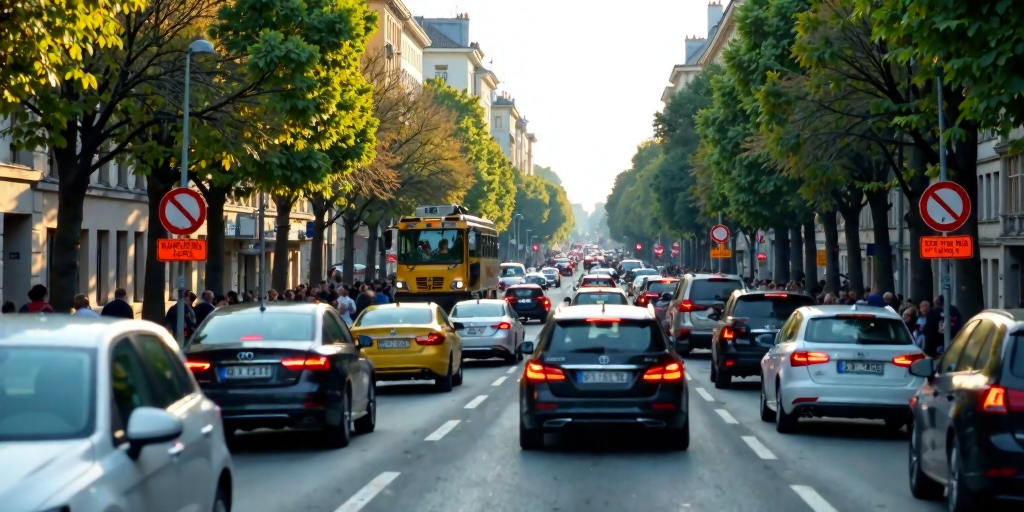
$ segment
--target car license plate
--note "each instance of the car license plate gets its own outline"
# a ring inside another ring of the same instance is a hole
[[[268,365],[256,365],[252,366],[227,366],[221,368],[221,377],[224,379],[252,379],[271,378],[273,371],[272,366]]]
[[[520,299],[518,302],[521,304],[529,304],[533,302],[533,300],[531,299]]]
[[[482,332],[483,328],[477,327],[470,327],[466,329],[466,335],[470,336],[474,336],[482,334]]]
[[[838,364],[838,369],[839,373],[881,375],[884,373],[884,366],[882,362],[841,361]]]
[[[580,372],[578,378],[578,382],[585,384],[624,384],[629,382],[629,374],[626,372],[616,372],[595,371],[591,372]]]
[[[409,340],[379,340],[377,343],[377,349],[395,349],[408,348],[412,345]]]

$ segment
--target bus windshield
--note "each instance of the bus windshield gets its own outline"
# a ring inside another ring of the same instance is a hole
[[[437,230],[407,230],[399,231],[398,238],[398,263],[405,264],[423,264],[436,263],[451,264],[462,263],[464,258],[464,230],[452,229],[439,229]]]

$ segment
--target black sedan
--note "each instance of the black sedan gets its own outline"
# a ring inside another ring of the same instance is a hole
[[[660,431],[666,446],[673,450],[685,450],[689,447],[688,393],[682,360],[670,350],[662,330],[650,310],[626,305],[605,305],[563,307],[553,315],[536,344],[527,341],[521,345],[521,353],[530,354],[520,386],[520,445],[523,450],[536,450],[544,448],[544,434],[559,432],[581,426],[631,426]]]
[[[504,298],[518,315],[524,323],[531,319],[535,319],[543,321],[547,316],[551,308],[551,303],[549,298],[545,296],[543,287],[536,284],[521,284],[517,285],[513,285],[506,289]]]
[[[206,395],[220,406],[226,432],[231,436],[238,430],[247,431],[260,428],[320,429],[328,446],[343,447],[349,445],[353,427],[356,433],[369,433],[375,429],[376,407],[373,364],[366,358],[360,357],[361,349],[336,311],[325,304],[270,302],[263,311],[259,303],[239,304],[218,309],[205,320],[185,348],[188,364]]]

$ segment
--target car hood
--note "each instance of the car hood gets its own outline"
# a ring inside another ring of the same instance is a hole
[[[70,485],[93,465],[94,449],[92,442],[86,438],[77,440],[47,441],[20,441],[0,443],[0,500],[6,510],[33,510],[43,505],[57,493]]]

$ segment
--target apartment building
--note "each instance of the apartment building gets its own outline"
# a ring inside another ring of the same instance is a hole
[[[491,133],[515,168],[525,175],[533,175],[533,144],[538,140],[536,136],[528,131],[528,120],[520,114],[514,99],[506,93],[496,94],[492,102],[491,121]]]
[[[676,92],[680,91],[696,76],[704,69],[700,61],[710,41],[714,40],[720,24],[723,20],[724,8],[720,2],[712,2],[707,5],[707,37],[689,36],[685,38],[685,55],[684,62],[673,66],[669,79],[670,85],[664,88],[661,99],[666,104]],[[730,10],[730,17],[726,24],[732,28],[732,11]],[[720,38],[715,45],[722,44]]]
[[[448,85],[478,98],[485,112],[485,118],[490,124],[492,95],[500,82],[495,74],[484,65],[485,55],[478,42],[471,42],[469,38],[469,14],[460,14],[453,18],[430,18],[418,17],[414,20],[422,26],[430,40],[430,44],[423,49],[424,77],[444,80]]]
[[[369,0],[368,4],[371,9],[378,13],[379,21],[378,31],[372,36],[367,46],[367,55],[381,54],[391,62],[398,66],[415,82],[422,83],[424,77],[423,70],[423,56],[424,48],[430,46],[431,40],[409,10],[401,0]]]

